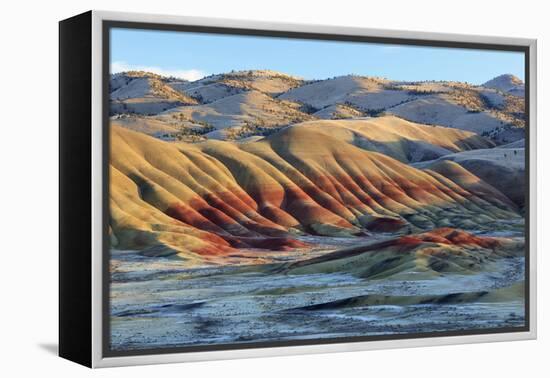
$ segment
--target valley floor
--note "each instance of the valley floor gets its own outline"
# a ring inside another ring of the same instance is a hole
[[[185,267],[180,260],[165,258],[146,258],[134,251],[111,250],[111,349],[118,351],[187,346],[332,338],[356,336],[403,334],[498,328],[521,327],[525,322],[523,289],[524,273],[524,257],[505,257],[496,259],[474,274],[442,274],[435,277],[413,276],[376,279],[366,279],[345,273],[292,274],[275,269],[286,262],[304,259],[304,251],[263,256],[272,262],[267,264],[246,265],[246,253],[242,255],[243,265],[224,266]],[[360,238],[307,237],[310,244],[315,243],[316,247],[308,251],[308,257],[325,254],[340,248],[366,242]]]

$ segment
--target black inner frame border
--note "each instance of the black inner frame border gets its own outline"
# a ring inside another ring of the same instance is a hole
[[[530,185],[530,46],[448,41],[405,38],[379,37],[286,31],[172,24],[103,20],[102,25],[102,175],[103,180],[102,211],[103,220],[102,265],[102,357],[115,357],[234,350],[286,347],[389,340],[397,340],[509,333],[521,333],[530,332]],[[525,88],[525,193],[525,255],[524,278],[525,283],[524,304],[525,322],[523,327],[508,327],[417,333],[306,339],[263,342],[252,342],[166,347],[130,350],[112,350],[110,344],[110,264],[109,235],[110,211],[109,202],[110,128],[109,112],[110,102],[109,94],[110,72],[110,31],[114,28],[201,33],[225,35],[233,35],[296,39],[317,40],[436,47],[520,52],[524,54]]]

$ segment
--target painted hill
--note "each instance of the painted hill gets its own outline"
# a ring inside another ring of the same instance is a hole
[[[110,81],[110,88],[111,110],[112,114],[128,113],[145,114],[156,114],[176,106],[196,104],[196,100],[173,89],[169,84],[172,82],[180,82],[175,79],[165,78],[161,76],[145,72],[137,71],[128,72],[112,75]]]
[[[345,248],[329,254],[284,265],[278,268],[292,274],[299,274],[348,272],[363,278],[374,279],[391,278],[398,279],[425,279],[447,273],[470,274],[481,270],[483,266],[500,257],[522,256],[524,252],[524,242],[508,238],[486,237],[479,237],[464,231],[447,228],[439,228],[428,232],[391,238],[384,241]]]
[[[156,255],[175,254],[190,261],[220,261],[220,256],[229,256],[238,248],[272,249],[299,248],[305,245],[292,235],[303,233],[318,235],[351,237],[369,232],[408,230],[413,232],[438,227],[456,227],[479,230],[514,227],[521,219],[510,199],[457,164],[451,176],[430,170],[422,171],[384,155],[366,150],[308,127],[288,127],[258,141],[241,144],[223,141],[209,141],[197,144],[169,143],[121,127],[111,126],[111,237],[114,248],[141,250],[143,254]]]

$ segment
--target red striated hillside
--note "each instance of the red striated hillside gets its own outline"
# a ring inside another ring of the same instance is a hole
[[[325,236],[351,237],[365,234],[366,230],[415,232],[440,227],[451,227],[482,230],[487,227],[495,228],[495,222],[520,218],[514,204],[504,195],[457,165],[448,178],[441,172],[419,170],[380,153],[368,151],[313,127],[289,127],[262,140],[246,143],[211,141],[196,144],[169,143],[119,127],[111,126],[111,232],[113,248],[140,249],[151,254],[177,253],[182,258],[199,261],[206,256],[223,256],[241,248],[284,250],[306,247],[292,236],[301,233]]]

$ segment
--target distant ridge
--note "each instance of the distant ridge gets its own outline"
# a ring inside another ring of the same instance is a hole
[[[134,119],[140,123],[140,129],[151,135],[168,140],[198,141],[208,139],[237,140],[268,135],[277,129],[308,120],[321,119],[355,119],[393,115],[412,122],[469,131],[490,139],[499,145],[523,139],[525,122],[524,85],[517,77],[508,74],[497,77],[480,86],[461,82],[443,81],[394,81],[384,78],[348,74],[323,80],[308,80],[271,70],[244,70],[211,75],[194,81],[188,81],[141,71],[132,71],[111,75],[111,113],[113,117],[125,117],[124,122],[129,128]]]
[[[525,90],[525,86],[522,80],[511,74],[503,74],[492,79],[483,84],[484,87],[496,89],[514,95],[523,97]]]

